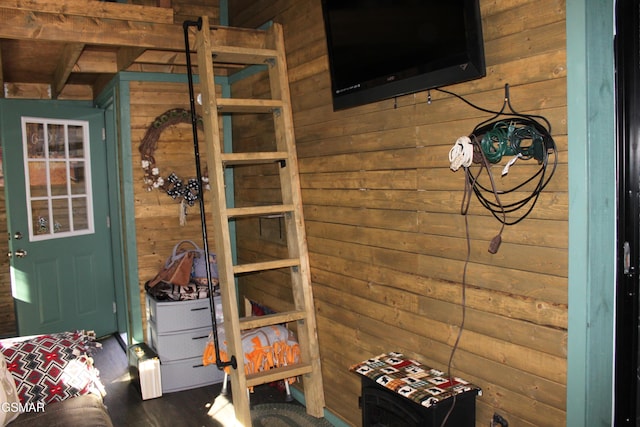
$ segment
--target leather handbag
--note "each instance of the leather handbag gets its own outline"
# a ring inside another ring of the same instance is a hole
[[[192,280],[201,284],[207,284],[206,263],[204,250],[200,248],[192,241],[182,241],[187,242],[193,245],[195,249],[193,251],[194,253],[192,275]],[[212,282],[217,285],[218,274],[217,262],[215,254],[209,252],[209,260]]]
[[[174,246],[171,256],[167,258],[164,265],[155,277],[146,284],[149,289],[153,287],[162,281],[178,286],[186,286],[190,283],[192,272],[194,259],[196,255],[196,251],[192,250],[186,250],[179,247],[184,243],[189,242],[197,248],[194,242],[186,241],[182,241]]]

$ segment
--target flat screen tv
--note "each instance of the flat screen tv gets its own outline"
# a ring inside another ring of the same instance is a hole
[[[334,111],[420,91],[449,85],[483,77],[486,73],[479,0],[322,0],[330,68]]]

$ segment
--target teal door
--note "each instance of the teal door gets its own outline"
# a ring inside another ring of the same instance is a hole
[[[2,138],[4,178],[7,210],[12,288],[19,334],[28,335],[70,330],[94,330],[99,337],[116,331],[115,292],[109,225],[106,156],[106,146],[103,140],[104,112],[85,103],[54,101],[3,100],[0,104],[0,134]]]

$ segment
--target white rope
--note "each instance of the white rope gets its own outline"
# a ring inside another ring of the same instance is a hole
[[[449,152],[450,167],[453,171],[457,171],[461,166],[465,167],[469,167],[471,165],[473,158],[473,145],[471,142],[470,138],[466,136],[461,136],[463,137],[458,138],[456,142]]]

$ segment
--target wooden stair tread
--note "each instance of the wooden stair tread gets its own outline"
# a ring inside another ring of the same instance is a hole
[[[293,310],[295,311],[280,312],[266,315],[246,317],[240,319],[240,326],[241,330],[245,330],[257,328],[265,326],[269,326],[301,320],[306,318],[306,313],[302,310]]]
[[[285,205],[271,205],[255,206],[235,208],[231,208],[227,209],[227,214],[229,218],[237,217],[260,216],[279,214],[283,214],[294,210],[294,206],[290,204]]]
[[[222,153],[221,156],[223,164],[228,165],[257,164],[278,162],[279,161],[287,160],[289,156],[287,152],[281,152],[278,151],[274,152],[258,152],[236,153]]]
[[[251,374],[247,374],[246,378],[248,387],[250,387],[268,383],[305,374],[312,372],[312,365],[305,363],[299,363],[282,367],[272,368],[272,369]]]
[[[268,49],[250,48],[234,46],[224,46],[219,45],[215,46],[212,46],[212,58],[214,62],[234,64],[265,64],[266,62],[275,58],[277,54],[276,50]]]
[[[270,261],[266,261],[254,263],[235,265],[233,268],[235,274],[237,274],[262,271],[276,269],[297,266],[301,263],[298,258],[291,258],[289,259],[282,259]]]
[[[257,99],[235,98],[218,98],[217,105],[219,112],[224,113],[270,113],[283,107],[281,100],[267,99]]]

